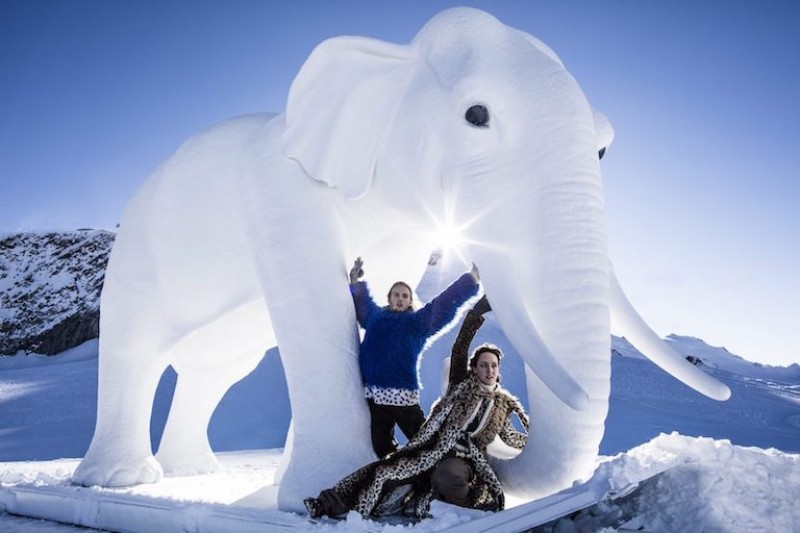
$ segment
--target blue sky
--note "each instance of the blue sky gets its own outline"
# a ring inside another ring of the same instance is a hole
[[[594,105],[608,116],[616,129],[616,141],[603,160],[611,256],[618,275],[632,302],[658,333],[695,335],[754,361],[784,365],[800,361],[800,208],[800,173],[795,159],[800,151],[800,3],[788,1],[526,1],[460,2],[438,1],[198,1],[2,0],[0,8],[0,231],[114,227],[136,186],[190,134],[229,117],[250,112],[282,110],[291,81],[311,49],[327,37],[351,33],[405,44],[433,14],[453,5],[482,7],[506,23],[538,36],[558,53]]]

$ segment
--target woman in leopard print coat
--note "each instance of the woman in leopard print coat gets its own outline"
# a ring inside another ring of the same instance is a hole
[[[433,405],[429,416],[417,435],[404,447],[386,458],[363,467],[343,479],[332,488],[322,491],[318,498],[308,498],[305,502],[311,517],[335,516],[354,509],[366,517],[400,513],[420,518],[428,516],[431,499],[438,499],[465,507],[495,511],[504,509],[504,495],[499,482],[488,461],[487,446],[498,436],[511,447],[522,449],[527,441],[527,433],[518,432],[511,423],[511,417],[516,412],[527,432],[528,419],[519,401],[497,384],[501,351],[493,345],[480,345],[467,363],[469,344],[484,321],[482,314],[490,309],[484,296],[467,315],[452,349],[448,392]]]

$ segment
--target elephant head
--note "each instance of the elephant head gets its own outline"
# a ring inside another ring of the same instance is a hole
[[[579,86],[553,51],[534,37],[505,25],[483,11],[456,7],[433,18],[407,47],[352,37],[328,40],[315,50],[294,82],[287,107],[286,154],[298,160],[309,175],[339,190],[352,202],[367,202],[378,197],[382,205],[403,204],[403,219],[418,221],[420,229],[446,223],[457,226],[463,234],[462,257],[479,265],[483,284],[503,332],[525,360],[533,429],[527,448],[518,458],[495,465],[508,490],[531,496],[556,491],[591,471],[603,434],[610,387],[610,321],[613,313],[626,335],[667,370],[712,398],[726,399],[728,389],[696,369],[659,340],[631,308],[613,277],[607,247],[600,159],[614,136],[606,117],[593,110]],[[355,150],[365,156],[354,161],[343,156]],[[323,138],[307,135],[309,121]]]

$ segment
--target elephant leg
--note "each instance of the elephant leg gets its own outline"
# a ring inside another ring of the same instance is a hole
[[[281,510],[304,511],[303,499],[318,493],[362,465],[375,460],[370,440],[368,408],[364,396],[358,360],[358,330],[347,274],[348,262],[344,223],[339,214],[343,210],[335,190],[311,182],[301,175],[297,163],[286,158],[269,157],[260,162],[271,179],[259,179],[246,194],[245,203],[251,242],[257,244],[252,251],[284,369],[292,413],[292,422],[275,482],[279,484],[278,505]],[[369,258],[370,249],[362,249]]]
[[[89,449],[73,475],[72,482],[86,486],[98,485],[112,487],[158,482],[163,476],[162,468],[153,456],[150,437],[150,422],[152,403],[160,377],[167,365],[165,359],[158,357],[152,345],[143,343],[131,343],[124,347],[116,342],[106,343],[101,343],[98,382],[98,406],[95,433]],[[104,354],[109,351],[115,351],[113,359]]]
[[[276,483],[280,484],[278,502],[280,509],[302,511],[304,498],[316,494],[356,468],[375,459],[370,442],[368,409],[363,393],[358,362],[358,337],[353,303],[348,287],[344,262],[327,257],[304,257],[303,265],[313,265],[313,271],[305,273],[301,283],[289,284],[285,282],[299,276],[296,271],[274,268],[264,272],[264,282],[271,316],[287,381],[292,411],[292,423]],[[317,251],[324,250],[327,241],[319,239]],[[296,263],[287,262],[286,267],[297,270]]]
[[[172,359],[178,377],[168,417],[156,457],[168,475],[196,474],[217,471],[219,465],[208,440],[208,426],[215,409],[230,387],[252,372],[264,356],[265,351],[274,344],[271,322],[262,299],[257,299],[231,310],[202,328],[191,332],[174,349]]]
[[[303,316],[311,320],[312,328],[289,332],[282,337],[276,320],[281,356],[285,368],[293,414],[292,435],[287,441],[283,459],[283,475],[279,482],[279,508],[287,510],[301,510],[303,498],[316,494],[356,468],[376,459],[370,443],[368,408],[363,395],[357,357],[357,337],[352,322],[332,320],[332,316],[322,314],[322,308],[327,306],[339,316],[353,316],[351,297],[345,290],[341,301],[314,307],[299,305],[287,317]]]
[[[219,465],[208,440],[208,425],[212,414],[231,384],[228,379],[223,380],[217,375],[212,376],[192,368],[184,368],[178,376],[170,410],[156,457],[167,475],[187,475],[213,472],[219,470]]]

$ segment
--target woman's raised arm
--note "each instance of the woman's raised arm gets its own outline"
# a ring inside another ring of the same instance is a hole
[[[456,339],[451,349],[450,370],[448,384],[448,393],[468,375],[468,359],[469,347],[477,332],[485,320],[482,314],[489,311],[491,309],[485,294],[466,315]]]

